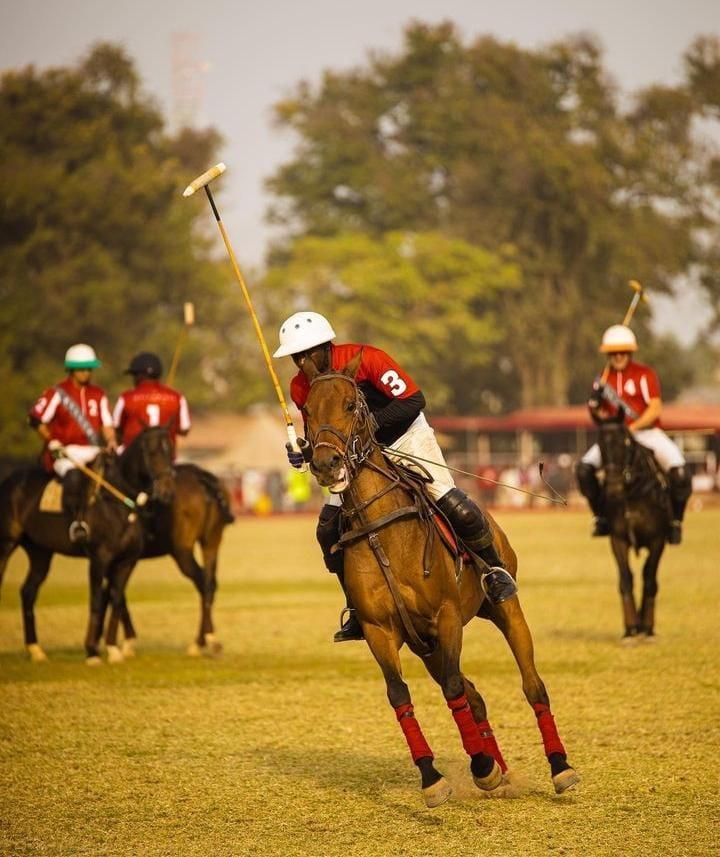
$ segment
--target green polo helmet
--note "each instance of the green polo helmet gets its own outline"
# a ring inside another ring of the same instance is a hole
[[[92,369],[100,367],[101,363],[92,347],[86,344],[80,343],[71,346],[66,352],[64,364],[65,368],[71,370],[88,369]]]

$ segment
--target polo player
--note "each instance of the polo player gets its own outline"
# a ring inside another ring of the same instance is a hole
[[[114,428],[106,394],[101,388],[90,383],[93,369],[102,366],[93,348],[80,342],[67,349],[64,365],[69,372],[64,380],[46,390],[29,411],[28,420],[44,441],[43,464],[49,472],[55,472],[63,482],[63,508],[73,519],[69,529],[70,542],[78,543],[86,541],[88,536],[87,524],[82,520],[83,475],[71,460],[60,453],[63,447],[76,462],[87,465],[96,458],[102,446],[109,450],[115,450],[116,444]]]
[[[633,330],[624,325],[613,325],[605,331],[599,351],[609,356],[609,372],[604,385],[598,377],[594,383],[592,396],[589,402],[590,408],[600,407],[602,417],[617,416],[619,406],[625,410],[625,423],[636,441],[653,452],[660,466],[666,472],[673,517],[667,542],[675,545],[681,543],[684,511],[691,492],[691,477],[680,449],[659,426],[662,404],[660,383],[657,374],[651,367],[635,361],[631,356],[639,348]],[[594,443],[575,468],[580,490],[587,499],[594,516],[593,536],[604,536],[610,533],[609,523],[605,515],[603,490],[597,477],[597,471],[602,465],[599,445]]]
[[[426,402],[422,391],[405,370],[385,352],[369,345],[333,343],[336,335],[328,320],[317,312],[303,311],[291,315],[281,326],[279,336],[280,344],[273,356],[278,357],[290,356],[300,371],[291,379],[291,398],[302,413],[311,386],[302,368],[306,360],[311,360],[320,372],[341,371],[351,359],[361,354],[356,381],[365,398],[375,424],[375,437],[379,443],[399,453],[408,453],[436,463],[422,465],[432,478],[426,489],[467,547],[490,567],[482,579],[483,589],[491,602],[497,604],[510,598],[516,591],[516,584],[503,565],[493,544],[490,528],[480,508],[453,482],[434,434],[423,413]],[[321,510],[316,533],[326,567],[337,576],[345,591],[343,551],[330,552],[340,539],[340,520],[341,494],[333,494]],[[335,642],[362,639],[362,632],[353,607],[347,603],[348,618],[334,637]],[[288,460],[293,467],[300,468],[304,462],[303,451],[293,451],[288,443]]]

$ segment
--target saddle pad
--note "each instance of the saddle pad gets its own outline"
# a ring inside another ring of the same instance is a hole
[[[39,511],[49,513],[62,513],[62,484],[57,480],[53,478],[47,483],[40,500]]]

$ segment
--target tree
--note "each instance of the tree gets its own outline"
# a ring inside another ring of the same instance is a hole
[[[710,278],[707,244],[699,239],[699,230],[717,230],[717,219],[710,216],[701,183],[713,163],[697,142],[693,123],[701,110],[699,97],[688,87],[652,87],[638,94],[631,107],[622,110],[617,92],[604,72],[600,50],[589,37],[572,38],[533,52],[485,36],[465,45],[452,23],[431,26],[416,23],[407,28],[401,53],[371,56],[366,66],[346,73],[327,72],[316,90],[304,83],[276,107],[276,122],[299,136],[295,156],[267,181],[277,200],[270,212],[271,219],[285,227],[289,241],[299,236],[340,236],[353,231],[379,240],[392,231],[438,232],[503,255],[510,246],[521,275],[521,288],[500,297],[503,338],[496,347],[511,363],[501,393],[504,406],[566,403],[571,391],[587,388],[586,355],[594,356],[602,329],[621,318],[630,296],[625,283],[632,276],[656,291],[668,291],[677,275],[704,264]],[[708,105],[709,69],[718,67],[700,50],[706,64],[694,63],[695,87]],[[635,323],[646,342],[651,337],[643,317]]]
[[[182,383],[192,403],[245,402],[258,391],[258,380],[241,365],[228,382],[228,345],[242,352],[247,337],[232,321],[241,317],[240,300],[230,280],[228,265],[213,260],[210,233],[197,223],[208,223],[207,211],[200,202],[183,200],[181,192],[189,177],[208,167],[221,142],[216,131],[184,129],[173,137],[165,131],[162,113],[142,92],[135,66],[122,49],[101,43],[76,67],[38,71],[32,67],[5,73],[0,81],[0,183],[4,190],[0,214],[0,340],[4,355],[0,437],[5,454],[24,454],[36,449],[37,443],[24,426],[24,415],[36,394],[62,375],[62,357],[68,345],[80,340],[94,345],[104,363],[97,379],[115,393],[129,381],[121,374],[133,353],[145,348],[158,351],[168,362],[182,322],[182,301],[195,300],[199,319],[182,366]]]
[[[434,407],[467,412],[482,407],[480,374],[487,369],[495,346],[502,337],[497,315],[500,294],[515,291],[519,283],[518,270],[511,262],[465,242],[435,233],[387,233],[379,239],[353,232],[326,238],[310,237],[296,241],[282,264],[276,264],[269,272],[262,291],[275,297],[275,319],[291,310],[284,301],[290,283],[296,309],[311,307],[328,315],[345,340],[368,342],[383,348],[409,368]]]

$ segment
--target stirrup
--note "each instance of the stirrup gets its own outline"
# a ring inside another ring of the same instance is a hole
[[[334,642],[340,642],[358,640],[364,639],[362,629],[357,619],[356,612],[354,608],[345,607],[341,612],[340,617],[341,628],[334,634]]]
[[[517,584],[507,570],[499,566],[494,566],[482,575],[480,581],[483,591],[491,604],[496,605],[501,603],[507,600],[517,593],[518,589]]]
[[[80,543],[85,543],[89,540],[90,532],[89,526],[85,521],[79,520],[74,520],[70,525],[68,531],[68,536],[70,541],[75,544]]]

